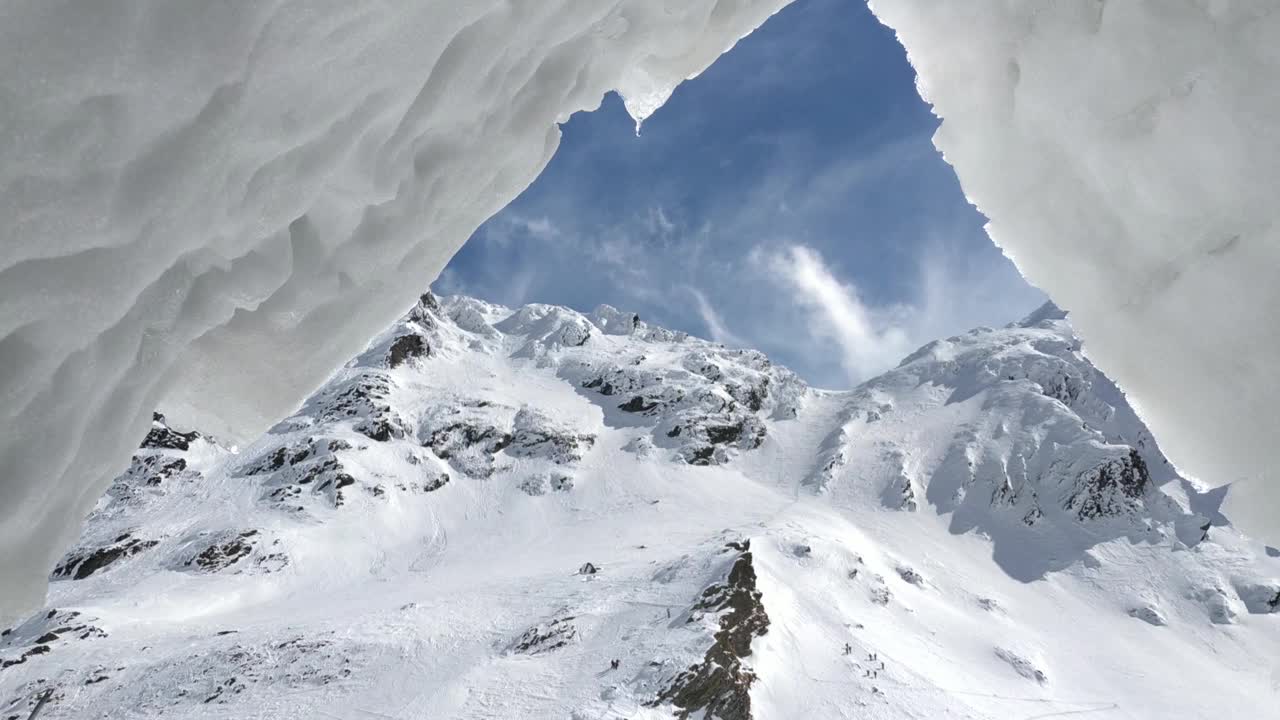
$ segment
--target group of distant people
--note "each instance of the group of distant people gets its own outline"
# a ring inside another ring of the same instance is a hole
[[[878,653],[868,653],[867,661],[872,662],[880,662],[879,668],[868,669],[864,671],[864,677],[873,678],[878,678],[878,671],[886,669],[884,661],[879,661]],[[853,646],[846,642],[843,647],[843,654],[847,656],[853,654]],[[620,660],[615,658],[610,661],[610,669],[615,671],[620,669]]]
[[[879,662],[879,667],[865,670],[864,677],[873,679],[878,678],[878,671],[886,669],[884,661],[879,661],[878,653],[868,653],[867,661],[872,662]],[[843,654],[847,656],[853,654],[853,646],[846,642],[843,647]]]

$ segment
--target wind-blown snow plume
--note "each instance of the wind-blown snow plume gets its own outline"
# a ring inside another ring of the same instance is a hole
[[[990,218],[989,233],[1029,279],[1067,309],[1097,363],[1133,397],[1170,456],[1180,467],[1212,485],[1248,479],[1229,495],[1228,514],[1255,534],[1276,537],[1280,519],[1280,459],[1275,441],[1280,392],[1273,365],[1280,350],[1280,285],[1280,240],[1273,189],[1280,183],[1280,88],[1270,80],[1280,74],[1280,57],[1274,52],[1280,17],[1272,0],[1015,2],[1008,0],[871,0],[874,13],[899,34],[919,75],[919,89],[943,120],[934,142],[955,167],[967,196]]]
[[[0,13],[0,357],[0,578],[0,615],[38,600],[46,573],[107,481],[122,469],[159,403],[173,419],[232,439],[252,436],[288,411],[407,306],[476,227],[528,185],[556,150],[560,123],[573,112],[595,108],[607,90],[618,89],[638,121],[658,107],[678,82],[698,73],[787,0],[697,0],[689,2],[542,0],[431,0],[375,5],[315,0],[221,3],[183,0],[88,3],[16,0]]]
[[[796,302],[809,310],[811,332],[816,336],[828,339],[837,346],[842,356],[841,363],[853,385],[890,367],[910,350],[911,344],[905,331],[891,322],[886,322],[860,299],[857,289],[841,282],[824,263],[820,255],[808,247],[792,244],[784,252],[765,259],[779,279],[793,294]]]

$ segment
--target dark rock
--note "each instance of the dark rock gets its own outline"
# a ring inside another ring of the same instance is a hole
[[[391,381],[387,375],[379,371],[367,371],[349,382],[326,402],[320,418],[321,422],[354,419],[353,430],[379,442],[403,438],[408,434],[407,422],[390,406]]]
[[[518,486],[525,494],[535,497],[545,495],[548,489],[546,478],[540,475],[534,475],[523,479]]]
[[[740,423],[735,425],[723,426],[707,426],[706,433],[708,438],[712,444],[723,444],[735,442],[742,436],[744,426]]]
[[[1118,516],[1132,510],[1144,495],[1150,483],[1149,473],[1145,463],[1138,452],[1132,448],[1124,458],[1107,462],[1081,477],[1077,482],[1075,492],[1066,500],[1065,507],[1069,510],[1074,511],[1079,519],[1084,520]]]
[[[18,626],[0,635],[0,650],[21,649],[18,656],[0,661],[0,668],[5,668],[24,663],[31,657],[52,652],[50,642],[107,637],[107,633],[97,627],[79,620],[80,613],[76,611],[62,611],[52,609],[46,612],[29,619]]]
[[[181,433],[173,430],[166,424],[164,416],[159,413],[153,413],[153,426],[144,440],[141,447],[145,449],[163,449],[188,450],[192,442],[201,436],[197,432]]]
[[[55,569],[50,576],[54,579],[70,578],[76,580],[84,579],[123,558],[130,557],[157,545],[158,541],[133,538],[128,533],[118,537],[111,545],[97,549],[72,551]]]
[[[896,570],[901,579],[910,584],[918,586],[924,586],[925,582],[924,577],[918,572],[912,568],[905,566],[898,566]]]
[[[712,446],[704,447],[690,448],[687,456],[690,464],[697,465],[713,465],[715,450]]]
[[[1049,378],[1040,378],[1039,383],[1042,394],[1057,400],[1070,408],[1085,389],[1080,379],[1072,375],[1063,374]]]
[[[240,470],[240,474],[246,476],[267,476],[264,485],[269,489],[265,494],[269,499],[284,503],[300,496],[306,487],[310,493],[325,495],[334,507],[342,506],[344,499],[341,488],[354,484],[356,480],[347,472],[341,458],[336,453],[352,449],[350,444],[343,440],[312,437],[303,442],[280,447],[259,461]]]
[[[719,630],[703,661],[682,672],[648,704],[654,707],[668,702],[679,708],[675,717],[684,720],[694,717],[717,718],[721,720],[752,720],[750,689],[756,678],[755,673],[743,664],[743,659],[751,655],[751,640],[767,633],[769,620],[762,603],[762,594],[756,587],[756,576],[750,550],[743,550],[735,560],[725,580],[707,587],[690,612],[689,623],[710,615],[719,615]]]
[[[615,390],[612,384],[603,380],[602,378],[595,378],[584,383],[583,387],[587,389],[596,389],[601,395],[610,396],[615,394]]]
[[[562,330],[561,337],[563,342],[566,346],[575,347],[579,347],[585,344],[591,338],[591,332],[589,327],[582,327],[570,325]]]
[[[571,464],[581,460],[584,452],[593,446],[596,438],[590,434],[578,434],[558,427],[540,413],[523,408],[517,415],[514,422],[514,427],[506,452],[517,457],[543,457],[559,465]]]
[[[649,401],[641,396],[635,396],[628,401],[618,406],[620,410],[633,413],[645,413],[651,411],[660,404],[656,401]]]
[[[38,655],[45,655],[49,650],[48,644],[39,644],[18,656],[17,659],[0,662],[0,670],[17,665],[21,665],[27,661],[28,657],[34,657]]]
[[[667,433],[668,437],[685,437],[684,443],[679,452],[685,461],[694,465],[708,465],[726,463],[732,456],[729,449],[749,450],[757,448],[764,443],[766,435],[766,424],[753,414],[743,414],[728,408],[722,413],[708,416],[704,415],[687,418],[684,424],[677,426]]]
[[[418,335],[402,335],[394,341],[388,350],[387,363],[388,367],[393,369],[412,359],[430,356],[430,348],[425,339]]]
[[[184,563],[185,566],[195,566],[199,569],[206,572],[216,572],[231,566],[250,554],[255,544],[253,538],[258,535],[258,531],[250,529],[242,532],[232,539],[225,542],[211,544],[197,555]]]
[[[117,486],[123,485],[127,486],[140,484],[151,487],[160,486],[164,481],[188,472],[188,464],[186,459],[159,452],[141,452],[133,457],[130,468],[118,479],[112,490],[115,495],[129,495],[130,491]]]
[[[438,300],[433,293],[427,292],[421,296],[408,315],[408,320],[419,324],[428,329],[436,328],[438,313],[442,310]]]
[[[769,393],[770,379],[764,376],[757,385],[741,385],[732,383],[725,386],[732,397],[739,402],[745,405],[753,412],[757,412],[762,409]]]
[[[563,647],[578,637],[576,627],[571,623],[575,616],[565,616],[546,623],[537,625],[525,631],[511,646],[511,651],[518,654],[537,655],[547,653]]]
[[[509,446],[513,440],[513,435],[492,425],[467,422],[456,422],[430,432],[423,444],[434,452],[440,459],[449,461],[457,468],[470,477],[483,478],[491,476],[494,471],[494,455]]]
[[[585,575],[589,575],[596,574],[598,571],[597,567],[594,564],[587,562],[578,569],[578,574]]]

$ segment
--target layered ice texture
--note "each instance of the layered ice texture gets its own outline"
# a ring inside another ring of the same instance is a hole
[[[617,89],[638,122],[659,106],[677,83],[697,73],[784,4],[786,0],[422,0],[364,3],[312,0],[211,3],[201,0],[13,0],[0,8],[0,319],[0,616],[39,601],[50,568],[110,479],[124,468],[159,405],[181,426],[194,426],[228,440],[250,438],[293,409],[378,330],[403,313],[475,228],[535,179],[557,147],[559,123]]]
[[[1236,483],[1228,496],[1228,516],[1257,536],[1280,541],[1280,453],[1276,439],[1280,402],[1275,360],[1280,349],[1280,241],[1275,194],[1280,175],[1280,9],[1273,0],[1076,0],[1065,2],[1006,0],[870,0],[873,11],[899,35],[919,76],[919,90],[943,121],[934,143],[955,168],[968,198],[989,218],[988,232],[1028,279],[1069,311],[1092,359],[1124,388],[1178,467],[1212,485]]]

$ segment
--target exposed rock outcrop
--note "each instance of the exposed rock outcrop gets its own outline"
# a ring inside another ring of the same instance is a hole
[[[738,553],[725,579],[706,588],[691,610],[688,623],[714,617],[719,619],[713,645],[707,650],[703,660],[677,675],[652,702],[653,706],[669,703],[677,708],[676,717],[683,720],[696,717],[715,718],[722,720],[748,720],[752,719],[750,689],[757,676],[743,661],[751,655],[751,642],[768,631],[769,619],[762,602],[762,594],[756,587],[756,575],[748,540],[728,546]]]
[[[52,574],[52,579],[69,579],[80,580],[86,578],[122,559],[136,555],[156,545],[158,540],[144,540],[125,533],[115,538],[111,544],[97,548],[81,548],[72,551],[56,566]]]

